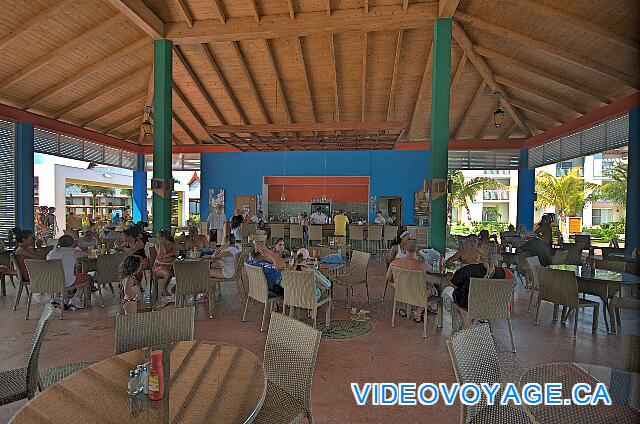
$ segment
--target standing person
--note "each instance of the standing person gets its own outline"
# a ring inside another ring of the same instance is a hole
[[[311,224],[316,224],[314,225],[322,224],[326,224],[328,219],[326,214],[323,213],[321,207],[318,206],[315,211],[310,217]]]
[[[54,238],[58,231],[57,219],[55,213],[55,207],[49,207],[48,210],[46,221],[47,229],[47,233],[48,237],[53,238]]]
[[[547,213],[542,216],[540,221],[534,230],[534,234],[542,241],[548,244],[550,250],[552,247],[552,214]]]
[[[213,254],[213,260],[220,260],[212,263],[211,277],[220,279],[225,278],[233,278],[235,274],[237,257],[242,251],[240,247],[236,245],[236,241],[234,236],[231,234],[225,237],[225,243]]]
[[[51,250],[47,256],[46,260],[61,260],[63,265],[65,279],[64,283],[66,290],[72,290],[77,286],[87,282],[92,278],[87,274],[75,272],[76,264],[77,260],[82,257],[86,257],[86,254],[76,247],[76,243],[72,236],[68,235],[62,235],[58,241],[58,246]],[[84,288],[77,288],[73,297],[68,301],[68,305],[77,309],[83,309],[84,307],[80,299],[84,292]],[[51,303],[55,303],[55,298]],[[62,298],[60,302],[65,301]]]
[[[116,212],[113,217],[112,220],[112,224],[116,226],[118,226],[121,224],[120,220],[121,222],[120,216],[118,212]],[[123,224],[123,228],[125,226],[124,222]]]
[[[341,208],[338,213],[334,218],[334,226],[335,228],[334,233],[336,237],[346,237],[346,228],[349,223],[349,219]]]
[[[386,223],[386,221],[382,214],[382,213],[379,209],[376,214],[376,218],[374,219],[374,223],[380,225],[385,225]]]
[[[253,222],[256,226],[256,233],[258,234],[262,234],[257,231],[264,231],[265,229],[265,221],[263,217],[263,211],[259,209],[255,215],[251,217],[251,222]]]
[[[134,275],[140,267],[140,257],[132,255],[125,258],[120,265],[119,270],[119,282],[123,289],[123,297],[121,301],[121,305],[125,315],[135,314],[138,309],[138,304],[142,296],[140,287]]]
[[[301,212],[298,217],[298,220],[300,224],[303,228],[303,244],[306,245],[308,244],[308,231],[309,219],[306,212]]]
[[[207,219],[209,233],[210,235],[210,242],[216,243],[216,246],[222,239],[223,235],[223,231],[226,220],[226,216],[224,213],[223,206],[219,204],[215,206],[215,210],[210,213]]]
[[[173,275],[173,264],[176,258],[176,248],[168,230],[160,230],[157,234],[155,246],[156,252],[156,259],[152,271],[152,275],[157,279],[160,296],[161,297],[171,296],[167,289],[167,285]]]
[[[66,224],[68,230],[80,230],[82,226],[82,219],[77,215],[75,213],[73,209],[71,209],[67,215]]]

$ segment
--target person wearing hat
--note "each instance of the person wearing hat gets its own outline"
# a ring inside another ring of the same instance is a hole
[[[76,248],[76,244],[72,236],[68,235],[62,235],[58,241],[58,245],[48,253],[46,260],[61,260],[63,265],[65,279],[64,283],[67,290],[72,290],[75,286],[83,284],[91,279],[90,275],[82,273],[76,273],[75,268],[77,260],[81,257],[86,257],[86,254],[79,249]],[[68,305],[77,309],[83,309],[84,307],[80,299],[85,289],[81,287],[76,290],[74,297],[69,300]],[[53,299],[52,302],[53,304],[56,300],[61,301],[57,299]]]
[[[83,237],[80,237],[77,241],[77,245],[81,250],[86,251],[90,248],[97,248],[97,239],[93,230],[89,229],[85,229],[83,232]]]

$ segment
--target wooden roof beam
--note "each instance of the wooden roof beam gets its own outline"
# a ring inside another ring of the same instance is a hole
[[[315,111],[308,74],[304,56],[302,41],[300,37],[296,37],[295,47],[300,58],[303,72],[302,75],[306,89],[310,107],[312,116],[313,122],[317,122],[316,112]]]
[[[396,46],[394,58],[394,62],[391,82],[390,87],[388,104],[387,113],[387,120],[390,121],[393,119],[393,115],[395,111],[394,103],[397,80],[402,47],[402,42],[404,30],[400,29],[397,36]]]
[[[591,59],[579,55],[571,51],[563,49],[544,41],[536,39],[513,30],[505,28],[463,12],[458,11],[454,17],[476,28],[530,48],[544,51],[562,60],[584,68],[599,76],[608,78],[630,87],[635,88],[640,88],[640,82],[636,77],[614,69],[607,65],[596,62]]]
[[[221,19],[222,24],[225,24],[226,22],[226,18],[221,6],[219,0],[212,0],[214,8],[216,12],[219,16],[220,21]]]
[[[82,79],[100,70],[106,66],[122,58],[144,46],[151,46],[149,40],[146,36],[135,42],[97,62],[55,85],[41,92],[24,102],[19,108],[27,109],[45,100]]]
[[[523,91],[541,99],[554,103],[570,111],[574,114],[583,114],[587,113],[587,110],[572,102],[567,101],[555,95],[540,89],[534,88],[515,80],[499,75],[494,75],[495,81],[508,87],[514,88],[518,90]]]
[[[207,134],[207,126],[203,119],[200,116],[193,106],[190,102],[182,92],[177,85],[175,80],[172,85],[173,91],[194,118]],[[201,141],[194,137],[194,141],[199,145]]]
[[[558,120],[553,113],[544,110],[521,100],[517,99],[512,99],[512,104],[516,107],[523,110],[533,114],[541,117],[551,122],[555,125],[559,125],[567,121],[564,120]]]
[[[528,9],[541,17],[554,20],[563,25],[569,24],[575,28],[587,31],[611,42],[617,45],[631,50],[637,54],[639,50],[638,42],[624,35],[611,30],[586,19],[557,8],[551,7],[537,1],[527,0],[513,0],[518,6]]]
[[[361,121],[365,123],[366,105],[366,86],[367,64],[368,36],[368,32],[363,32],[363,54],[362,59],[361,96]]]
[[[137,93],[115,104],[103,109],[97,113],[82,121],[79,125],[84,127],[95,121],[134,103],[138,102],[142,99],[146,98],[146,90]]]
[[[463,55],[462,55],[450,84],[450,94],[454,91],[456,86],[462,77],[464,73],[464,69],[468,60],[468,56],[463,51]]]
[[[250,4],[252,11],[254,15],[255,20],[258,24],[260,21],[260,16],[255,0],[248,0]]]
[[[493,73],[484,59],[473,50],[473,44],[462,27],[454,20],[452,28],[453,36],[476,69],[490,88],[494,93],[499,92],[501,95],[500,102],[512,118],[527,137],[531,136],[531,132],[526,126],[518,111],[513,108],[510,103],[508,94],[496,83],[493,77]]]
[[[499,61],[524,70],[536,76],[556,83],[566,87],[570,88],[579,93],[590,97],[598,101],[601,106],[611,103],[614,99],[608,95],[600,93],[590,87],[578,83],[530,64],[507,56],[503,54],[487,48],[478,45],[474,45],[473,50],[483,57]]]
[[[471,101],[467,107],[463,116],[459,123],[457,125],[455,132],[453,136],[454,139],[459,139],[463,128],[465,123],[469,117],[471,113],[472,108],[477,102],[484,90],[486,86],[486,82],[483,80],[481,80],[480,84],[473,97]]]
[[[327,16],[331,16],[331,0],[326,0],[326,6]]]
[[[403,0],[403,10],[405,11],[409,10],[408,9],[409,0]]]
[[[291,132],[322,132],[345,131],[357,131],[366,130],[370,131],[389,130],[403,130],[408,126],[409,122],[405,121],[393,122],[381,121],[383,122],[348,122],[326,123],[314,123],[274,124],[238,125],[207,126],[207,131],[211,133],[267,133],[274,132],[278,133]]]
[[[439,0],[439,16],[444,18],[453,16],[459,4],[460,0]]]
[[[54,2],[54,5],[50,7],[41,13],[33,16],[25,22],[20,24],[16,29],[3,37],[0,41],[0,50],[4,49],[8,45],[15,39],[35,28],[38,24],[56,14],[71,5],[76,0],[66,0],[64,1]]]
[[[249,85],[257,105],[260,113],[263,120],[267,123],[271,122],[257,89],[251,73],[248,68],[245,60],[238,46],[237,42],[229,42],[229,47],[233,52],[237,59],[243,74]]]
[[[295,12],[293,2],[293,0],[287,0],[287,4],[289,12],[291,19],[294,19],[295,17]]]
[[[401,5],[379,6],[367,14],[362,8],[354,9],[334,9],[329,17],[321,11],[313,12],[299,12],[293,21],[288,14],[264,16],[259,22],[249,17],[227,18],[227,25],[220,25],[219,19],[195,21],[191,29],[184,23],[166,23],[166,37],[176,44],[198,44],[202,43],[297,37],[315,34],[343,33],[353,31],[367,32],[398,29],[423,28],[437,18],[437,3],[418,3],[411,6],[410,10],[404,11]]]
[[[107,0],[114,8],[120,12],[135,25],[144,32],[154,39],[165,38],[165,24],[157,15],[148,8],[142,0]]]
[[[195,144],[202,144],[201,142],[195,135],[181,119],[174,113],[172,115],[172,119],[181,130],[190,138],[194,145]],[[174,138],[173,135],[172,133],[172,138]]]
[[[138,121],[143,113],[139,112],[134,114],[123,118],[114,123],[107,127],[102,130],[105,134],[109,135],[114,133],[118,130],[134,122]],[[136,133],[138,131],[136,128]]]
[[[193,26],[193,19],[184,1],[185,0],[175,0],[179,9],[181,13],[184,17],[186,21],[188,26],[191,27]]]
[[[121,22],[124,19],[121,15],[117,14],[96,26],[73,38],[69,41],[16,72],[1,82],[0,83],[0,91],[5,90],[9,87],[48,65],[54,60],[67,53],[88,40],[105,31],[117,23]]]
[[[330,33],[330,57],[332,69],[333,79],[334,108],[334,122],[340,122],[340,105],[339,98],[338,83],[337,68],[335,50],[334,35]]]
[[[364,0],[364,7],[365,13],[369,14],[369,0]]]
[[[267,59],[275,78],[277,87],[278,95],[282,100],[282,104],[286,115],[286,120],[288,124],[292,121],[290,111],[285,93],[282,84],[276,64],[269,44],[269,40],[263,40],[264,46],[267,53]],[[276,116],[274,121],[278,121],[278,116]]]
[[[414,109],[412,115],[411,123],[408,130],[408,136],[410,137],[414,136],[414,129],[417,122],[418,114],[419,107],[425,94],[427,87],[431,85],[431,78],[427,78],[431,73],[432,60],[433,48],[433,39],[430,44],[430,48],[425,66],[422,77],[419,89],[414,106]]]
[[[102,96],[103,95],[128,84],[138,78],[143,74],[147,74],[151,71],[151,66],[146,66],[128,74],[126,76],[96,91],[93,91],[89,97],[80,99],[78,101],[74,102],[53,114],[53,118],[57,119],[63,116],[85,104],[89,103]]]
[[[500,135],[499,138],[504,139],[508,139],[509,137],[512,133],[515,126],[516,126],[515,121],[513,121],[508,125],[504,126],[503,130]]]

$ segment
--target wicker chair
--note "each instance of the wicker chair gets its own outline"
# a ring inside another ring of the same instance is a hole
[[[564,263],[569,252],[565,250],[557,250],[551,258],[551,264],[557,265],[558,264],[564,264]]]
[[[368,229],[367,238],[367,251],[371,252],[372,251],[371,247],[371,243],[373,243],[375,247],[374,253],[379,254],[382,247],[383,237],[383,225],[369,225]]]
[[[115,339],[115,355],[141,348],[155,345],[166,344],[179,341],[193,341],[194,330],[195,306],[182,308],[170,308],[156,311],[126,315],[118,314],[116,318]]]
[[[14,253],[11,252],[10,259],[12,266],[15,271],[18,284],[18,290],[12,311],[16,311],[18,305],[20,300],[23,289],[26,290],[27,298],[28,300],[29,292],[29,281],[24,281],[21,269],[18,264],[17,259]]]
[[[127,253],[115,253],[117,254],[98,255],[96,262],[96,278],[98,286],[98,293],[103,307],[104,307],[104,303],[102,295],[102,289],[104,285],[108,285],[114,297],[115,297],[115,292],[113,287],[113,283],[119,284],[119,275],[118,273],[120,265],[127,256]]]
[[[289,249],[293,249],[296,247],[300,247],[304,245],[304,241],[303,226],[298,224],[291,224],[289,227]],[[298,246],[297,242],[294,247],[294,240],[300,240],[300,244]]]
[[[427,318],[426,308],[432,304],[438,304],[438,314],[440,315],[439,328],[442,328],[442,296],[436,296],[427,297],[427,288],[433,284],[428,283],[425,271],[402,269],[404,268],[391,267],[394,283],[394,299],[392,313],[391,326],[395,327],[396,306],[397,302],[425,308],[425,314],[423,322],[423,338],[426,338]]]
[[[353,287],[362,284],[366,285],[367,301],[370,302],[368,286],[368,266],[371,254],[356,250],[352,252],[349,268],[347,273],[339,276],[332,281],[332,283],[345,286],[347,301],[347,308],[351,308],[351,302],[353,295]],[[332,299],[333,297],[333,284],[332,286]]]
[[[331,297],[329,291],[323,291],[323,296],[318,300],[316,297],[316,285],[314,272],[285,270],[282,274],[282,285],[285,291],[284,296],[282,312],[285,313],[286,306],[290,306],[290,316],[293,317],[295,307],[300,308],[308,309],[312,311],[314,323],[313,327],[316,328],[318,307],[325,304],[325,326],[329,326],[330,322],[331,302]]]
[[[573,339],[577,338],[576,337],[579,312],[581,308],[594,307],[592,329],[592,333],[596,333],[598,324],[599,304],[598,302],[578,298],[578,287],[576,277],[574,271],[564,271],[551,269],[538,266],[537,270],[539,279],[540,287],[537,303],[535,324],[537,325],[540,306],[542,300],[548,301],[556,305],[563,305],[562,324],[564,324],[566,320],[565,308],[574,308],[575,310]]]
[[[491,321],[496,320],[507,320],[511,343],[512,353],[516,352],[513,336],[510,308],[510,303],[513,295],[514,287],[514,282],[510,279],[498,279],[470,278],[468,302],[468,311],[469,317],[473,320],[487,320],[491,330]]]
[[[624,369],[630,372],[636,373],[640,373],[640,336],[636,335],[629,335],[625,337],[625,350]]]
[[[218,293],[220,289],[220,283],[227,282],[235,282],[237,286],[236,287],[240,294],[240,287],[242,287],[242,292],[246,297],[246,292],[244,286],[242,282],[242,273],[244,265],[249,252],[242,251],[241,253],[237,255],[237,260],[235,270],[233,276],[229,278],[210,278],[210,280],[214,286],[214,292]]]
[[[47,329],[55,310],[52,304],[47,304],[44,308],[36,327],[33,338],[27,366],[22,368],[0,371],[0,405],[4,405],[19,400],[26,398],[30,399],[34,396],[38,383],[38,365],[40,349]]]
[[[285,233],[285,225],[283,224],[271,224],[270,227],[270,237],[271,243],[273,243],[275,239],[276,241],[280,238],[284,239]]]
[[[176,261],[173,268],[176,280],[175,296],[175,307],[185,307],[185,299],[187,295],[195,295],[199,293],[208,293],[208,306],[209,318],[212,319],[214,295],[213,291],[214,287],[211,283],[210,272],[210,263],[207,261],[183,261]]]
[[[314,245],[321,244],[323,241],[322,229],[322,225],[309,225],[308,228],[308,244],[310,245]],[[315,244],[313,243],[316,242]]]
[[[626,271],[626,264],[624,261],[602,260],[594,259],[595,267],[599,269],[605,269],[613,271],[624,272]]]
[[[389,225],[385,225],[384,228],[383,238],[384,242],[384,246],[385,250],[389,249],[391,244],[394,240],[397,235],[398,227],[398,226]]]
[[[531,291],[528,308],[528,312],[530,312],[533,298],[536,291],[539,291],[539,279],[536,266],[537,267],[541,266],[538,256],[533,256],[525,258],[529,270],[526,272],[527,276],[531,278],[532,282],[531,287]]]
[[[624,248],[606,247],[601,247],[602,255],[603,260],[619,260],[622,259],[613,255],[614,254],[624,254],[625,250]]]
[[[620,309],[625,309],[640,312],[640,298],[636,297],[628,297],[614,297],[609,300],[609,307],[611,311],[614,311],[614,316],[611,317],[612,324],[611,329],[612,334],[617,334],[617,327],[621,325],[620,313]]]
[[[56,367],[50,368],[46,370],[39,372],[38,390],[43,391],[57,383],[59,381],[76,372],[80,371],[93,364],[97,361],[82,361],[84,362],[69,363]]]
[[[349,245],[353,253],[354,249],[354,240],[360,243],[362,249],[365,250],[365,243],[363,227],[362,225],[351,224],[349,227]]]
[[[446,341],[458,384],[473,383],[477,384],[486,383],[504,383],[509,372],[503,367],[488,325],[477,325],[455,333]],[[482,396],[480,402],[475,405],[466,405],[461,402],[461,423],[480,422],[508,423],[513,424],[530,423],[530,421],[522,408],[511,405],[488,405]],[[485,420],[480,417],[491,416],[493,420]]]
[[[568,252],[565,261],[566,264],[581,265],[582,263],[582,252],[584,249],[584,243],[575,243],[573,244],[565,244],[564,246]]]
[[[246,264],[244,265],[248,278],[248,292],[242,319],[245,323],[246,313],[250,298],[256,300],[259,302],[264,303],[264,307],[260,330],[262,332],[264,327],[264,323],[267,313],[267,307],[271,313],[275,304],[283,299],[281,296],[269,296],[268,284],[262,268],[263,267]]]
[[[320,332],[301,322],[278,313],[272,313],[264,353],[264,365],[267,375],[267,393],[262,408],[253,422],[260,424],[298,423],[306,417],[309,424],[313,424],[311,397],[312,379],[321,336]]]
[[[253,223],[243,223],[242,222],[240,231],[242,243],[248,243],[249,236],[255,234],[255,224]]]

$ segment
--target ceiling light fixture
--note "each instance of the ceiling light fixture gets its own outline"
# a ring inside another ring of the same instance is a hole
[[[503,123],[505,114],[504,110],[501,109],[500,105],[501,93],[497,92],[493,94],[496,96],[497,102],[497,107],[495,111],[493,113],[493,118],[494,126],[497,128],[501,128]]]
[[[142,123],[142,127],[144,136],[146,138],[152,135],[153,133],[153,124],[151,120],[151,106],[145,106],[144,111],[144,119]]]

